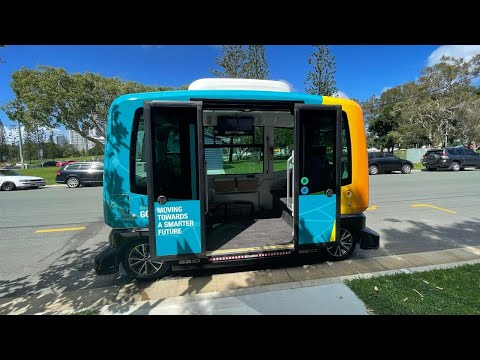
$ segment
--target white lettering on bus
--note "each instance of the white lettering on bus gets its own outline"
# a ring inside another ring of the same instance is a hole
[[[179,212],[183,212],[182,206],[177,206],[175,207],[157,207],[157,213],[164,213]]]

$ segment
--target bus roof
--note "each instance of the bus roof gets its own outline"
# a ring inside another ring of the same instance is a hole
[[[264,91],[287,92],[291,92],[290,84],[282,81],[251,79],[225,78],[204,78],[192,82],[188,88],[188,90],[251,90]]]

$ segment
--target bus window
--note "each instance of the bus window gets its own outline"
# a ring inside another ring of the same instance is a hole
[[[259,174],[263,173],[263,139],[264,127],[254,127],[254,135],[246,135],[224,136],[214,135],[214,127],[205,127],[204,131],[205,156],[207,163],[207,175],[222,174]]]
[[[274,172],[282,171],[286,171],[287,161],[291,154],[292,150],[294,147],[294,128],[274,128]]]
[[[342,113],[343,120],[341,136],[342,149],[341,162],[341,184],[342,186],[351,184],[352,180],[351,176],[352,172],[351,167],[351,146],[349,126],[347,116],[345,112]]]
[[[131,179],[130,184],[132,193],[147,195],[147,186],[146,182],[147,178],[146,168],[145,145],[145,134],[143,112],[143,108],[141,108],[136,111],[133,126],[132,141],[130,149],[130,169]]]

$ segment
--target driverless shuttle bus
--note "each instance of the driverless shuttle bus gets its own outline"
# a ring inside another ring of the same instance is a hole
[[[189,267],[228,266],[282,258],[322,254],[331,260],[343,260],[350,256],[358,243],[361,249],[378,249],[379,235],[366,227],[364,212],[367,208],[369,199],[368,166],[365,131],[361,108],[356,102],[337,98],[291,92],[288,84],[277,81],[242,79],[201,79],[192,83],[187,90],[124,95],[115,100],[111,107],[108,122],[105,151],[104,190],[104,215],[106,224],[112,228],[108,247],[95,257],[96,274],[110,274],[118,271],[120,263],[127,273],[139,281],[162,277],[172,267]]]

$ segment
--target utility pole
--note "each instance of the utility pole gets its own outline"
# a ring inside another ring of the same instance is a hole
[[[19,148],[21,164],[21,169],[23,169],[25,168],[24,163],[23,152],[22,143],[22,139],[20,123],[17,119],[18,132],[19,134]]]
[[[444,147],[447,147],[448,145],[448,120],[446,121],[445,134]]]

